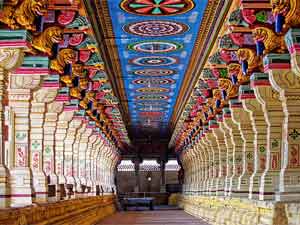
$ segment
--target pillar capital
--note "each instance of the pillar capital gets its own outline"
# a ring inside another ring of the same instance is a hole
[[[13,70],[17,68],[22,64],[24,57],[24,52],[22,48],[0,48],[0,68],[2,68],[8,71],[9,71]]]
[[[28,31],[24,30],[14,30],[16,31],[8,30],[0,30],[0,68],[2,68],[8,71],[11,71],[19,67],[20,67],[23,62],[24,56],[24,50],[28,49],[29,43],[31,36]]]

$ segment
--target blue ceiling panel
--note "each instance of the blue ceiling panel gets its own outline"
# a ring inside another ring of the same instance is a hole
[[[174,106],[187,70],[198,34],[203,15],[207,4],[207,0],[196,1],[188,0],[108,0],[111,19],[122,70],[122,77],[128,102],[130,116],[133,126],[139,127],[141,126],[157,128],[167,128],[172,115]]]

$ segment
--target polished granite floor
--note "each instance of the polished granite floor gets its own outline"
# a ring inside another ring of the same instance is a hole
[[[181,210],[159,210],[157,211],[136,211],[120,212],[110,217],[105,219],[96,225],[210,225],[194,217],[189,215]]]

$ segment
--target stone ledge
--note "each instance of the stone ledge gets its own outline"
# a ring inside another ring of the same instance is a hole
[[[57,225],[64,224],[71,224],[90,225],[95,223],[102,219],[115,213],[116,210],[115,205],[115,196],[97,196],[95,197],[82,198],[51,203],[37,204],[32,206],[20,208],[12,208],[4,209],[0,210],[0,224],[11,225],[48,225],[53,224]]]
[[[295,225],[299,224],[300,218],[300,202],[286,202],[264,201],[234,198],[214,197],[196,195],[192,196],[181,196],[180,206],[188,213],[209,222],[214,225],[255,225]]]

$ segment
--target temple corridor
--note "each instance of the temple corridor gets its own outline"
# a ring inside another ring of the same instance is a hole
[[[196,225],[300,225],[300,0],[0,0],[0,225]]]

